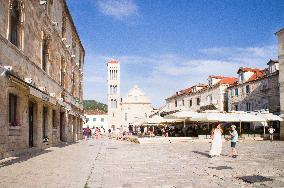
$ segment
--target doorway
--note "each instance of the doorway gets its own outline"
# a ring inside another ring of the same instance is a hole
[[[29,147],[33,147],[34,145],[34,130],[33,132],[34,124],[34,103],[30,102],[29,103]]]
[[[64,141],[64,123],[65,125],[64,121],[65,113],[64,112],[60,112],[60,141]]]

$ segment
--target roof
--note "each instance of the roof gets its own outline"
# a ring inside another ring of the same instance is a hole
[[[111,60],[106,63],[108,64],[119,64],[119,62],[115,60]]]
[[[241,67],[240,67],[237,72],[239,74],[240,71],[245,72],[260,72],[261,70],[257,68],[242,67]]]
[[[283,28],[279,30],[275,33],[276,35],[284,31],[284,28]]]
[[[85,115],[107,115],[107,112],[102,111],[98,110],[89,109],[85,109],[84,112]]]
[[[227,84],[232,85],[238,82],[238,78],[232,77],[225,77],[221,79],[217,84]]]
[[[268,65],[270,65],[272,63],[280,63],[276,60],[274,60],[270,59],[267,64]]]
[[[148,98],[140,88],[136,85],[131,89],[130,89],[126,96],[123,100],[123,103],[129,103],[127,104],[132,103],[151,104],[150,100]]]
[[[210,75],[209,78],[213,78],[220,79],[224,78],[224,76]]]

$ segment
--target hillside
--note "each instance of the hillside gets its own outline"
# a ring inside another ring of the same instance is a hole
[[[103,103],[95,101],[96,100],[84,100],[84,109],[87,110],[94,110],[98,111],[107,112],[107,105]]]

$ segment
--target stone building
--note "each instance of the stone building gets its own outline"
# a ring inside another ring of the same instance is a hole
[[[237,78],[221,76],[209,76],[207,85],[203,84],[199,84],[175,93],[176,94],[166,99],[166,111],[169,112],[184,110],[198,111],[211,110],[227,111],[227,104],[226,91],[227,87],[233,84],[237,81]]]
[[[235,85],[228,87],[228,103],[229,111],[251,111],[270,110],[268,111],[275,114],[279,114],[280,109],[278,80],[279,74],[279,65],[278,61],[270,60],[267,64],[269,68],[262,70],[256,68],[252,68],[242,67],[237,72],[239,76],[238,82]]]
[[[82,104],[83,98],[83,65],[85,53],[65,0],[59,0],[55,1],[51,0],[32,1],[28,0],[0,0],[0,104],[0,157],[4,157],[28,150],[30,148],[43,148],[57,144],[61,141],[66,141],[70,142],[81,138],[81,132],[83,113],[83,108]]]
[[[124,98],[121,97],[120,92],[120,63],[117,61],[110,61],[107,63],[108,73],[108,126],[113,129],[120,128],[124,130],[128,130],[129,124],[135,125],[139,125],[145,121],[149,116],[149,115],[153,113],[153,109],[150,101],[144,93],[138,86],[134,86],[127,94]]]
[[[277,32],[276,31],[276,35],[278,39],[278,52],[279,70],[279,81],[280,99],[280,113],[282,118],[284,118],[284,28],[283,28]],[[282,120],[280,127],[280,139],[283,140],[284,140],[284,123]]]

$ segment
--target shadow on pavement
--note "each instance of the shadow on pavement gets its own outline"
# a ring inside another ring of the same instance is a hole
[[[6,160],[4,158],[2,163],[0,160],[0,170],[3,167],[12,165],[16,163],[21,163],[28,160],[32,158],[52,151],[49,150],[42,150],[34,153],[30,153],[14,157],[12,158],[14,159],[10,159]]]
[[[208,158],[209,156],[209,154],[204,152],[196,151],[191,151],[194,153],[199,154]]]
[[[28,149],[22,153],[15,155],[11,156],[12,159],[7,158],[1,159],[0,160],[0,169],[3,167],[15,164],[16,163],[20,163],[28,160],[34,157],[51,152],[53,151],[49,149],[52,147],[63,148],[80,142],[62,142],[57,145],[48,147],[44,149],[34,148],[30,148]]]

